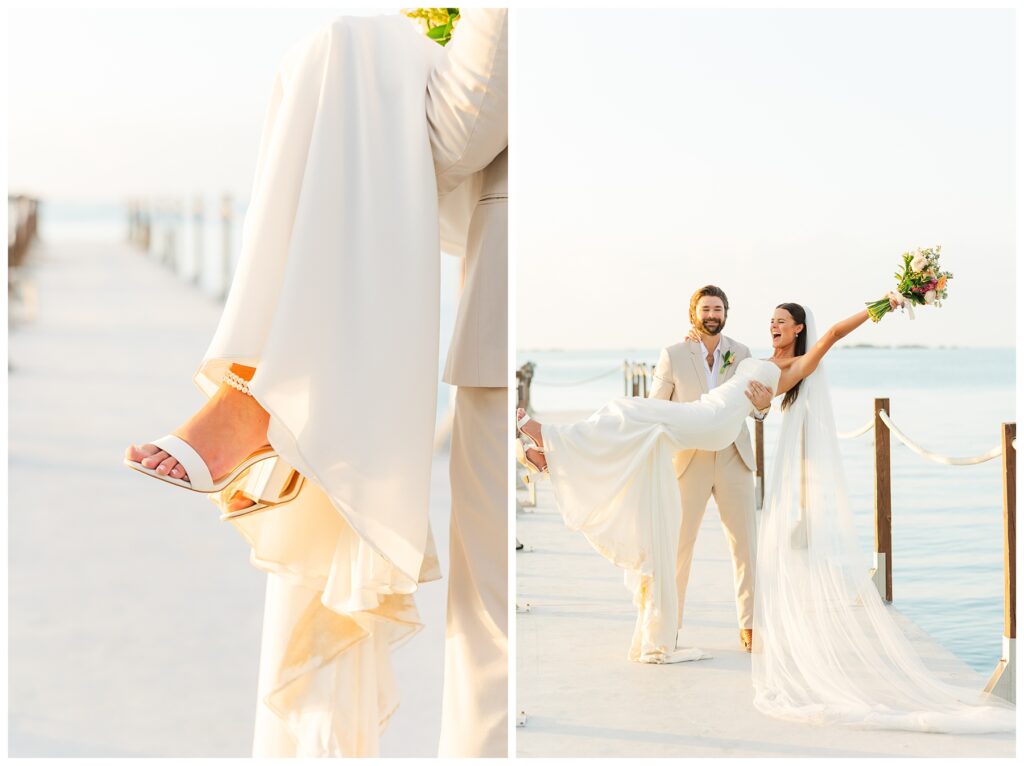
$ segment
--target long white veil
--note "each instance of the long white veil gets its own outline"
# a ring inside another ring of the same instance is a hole
[[[752,673],[756,707],[765,714],[801,722],[940,732],[974,733],[1014,730],[1015,708],[976,689],[959,688],[937,679],[924,665],[873,585],[855,535],[824,365],[803,381],[796,400],[784,413],[772,477],[759,530]],[[813,317],[808,309],[806,319],[807,349],[818,339]]]

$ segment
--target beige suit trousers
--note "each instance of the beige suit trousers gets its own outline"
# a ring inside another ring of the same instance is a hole
[[[737,613],[740,628],[753,628],[754,584],[754,572],[756,557],[756,525],[753,474],[743,461],[734,444],[719,452],[697,451],[678,480],[682,503],[682,519],[676,570],[677,591],[679,602],[678,616],[681,628],[686,590],[694,552],[694,546],[710,497],[714,495],[733,560]]]
[[[507,428],[508,388],[458,387],[456,398],[450,460],[452,507],[443,704],[439,757],[507,757],[507,738],[508,631],[507,624],[507,489],[508,463]]]

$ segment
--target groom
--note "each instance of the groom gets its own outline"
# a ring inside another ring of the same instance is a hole
[[[450,454],[451,504],[449,584],[439,757],[507,757],[507,691],[508,657],[507,594],[508,390],[507,359],[508,57],[507,8],[465,8],[443,58],[428,80],[426,104],[439,193],[447,193],[477,173],[481,184],[469,226],[464,265],[464,283],[443,380],[457,387]]]
[[[721,451],[684,450],[676,453],[673,461],[682,500],[682,519],[676,569],[679,623],[681,628],[686,590],[696,539],[709,498],[714,495],[732,555],[741,643],[749,653],[752,646],[754,571],[756,555],[756,530],[753,474],[756,462],[745,422],[735,442]],[[750,356],[749,348],[720,333],[725,328],[729,305],[725,292],[712,284],[696,290],[690,301],[690,320],[701,341],[687,340],[663,349],[654,371],[654,379],[650,397],[679,402],[693,401],[729,379],[741,361]],[[755,417],[762,421],[770,408],[772,391],[756,381],[752,381],[747,393],[756,411]]]

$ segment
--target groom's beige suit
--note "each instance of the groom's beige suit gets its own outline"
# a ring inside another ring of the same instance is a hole
[[[682,499],[682,515],[676,573],[679,604],[678,614],[681,627],[686,590],[697,536],[710,496],[714,496],[733,559],[738,620],[740,628],[753,628],[754,570],[756,555],[756,531],[754,481],[755,460],[748,429],[744,423],[736,442],[717,452],[686,450],[676,453],[673,460]],[[693,340],[663,348],[655,370],[651,398],[683,402],[695,401],[708,391],[708,366],[703,345]],[[751,355],[747,346],[721,335],[716,386],[730,379],[739,363]],[[724,361],[729,352],[731,361],[723,370]]]
[[[507,127],[507,9],[465,9],[442,60],[428,79],[426,106],[439,193],[445,194],[478,172],[480,189],[469,225],[464,264],[464,284],[444,375],[445,382],[457,387],[450,458],[452,504],[448,602],[440,756],[507,757],[507,482],[508,472],[507,267],[508,132]]]

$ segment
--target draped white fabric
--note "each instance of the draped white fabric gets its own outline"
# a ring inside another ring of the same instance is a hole
[[[568,528],[582,532],[597,551],[626,571],[626,580],[638,612],[629,658],[649,662],[673,662],[707,657],[698,649],[676,649],[677,607],[675,564],[681,519],[681,501],[672,462],[673,453],[683,449],[720,450],[734,442],[752,406],[744,393],[750,379],[757,379],[774,390],[780,374],[777,365],[761,360],[743,359],[730,380],[694,402],[682,403],[650,399],[616,399],[586,420],[569,425],[544,425],[542,433],[555,498]]]
[[[824,366],[820,367],[802,382],[797,400],[785,412],[759,532],[755,599],[753,673],[755,704],[765,714],[800,722],[936,732],[974,733],[1013,730],[1015,709],[974,689],[956,688],[940,681],[928,671],[892,617],[872,581],[856,541]],[[808,313],[808,349],[816,339],[813,317]]]
[[[375,755],[379,731],[398,703],[388,652],[420,624],[412,598],[418,582],[439,577],[427,523],[438,370],[439,296],[439,239],[443,230],[447,250],[461,255],[478,178],[472,178],[439,202],[425,110],[426,78],[443,50],[398,15],[339,19],[292,49],[279,69],[265,123],[253,191],[244,226],[240,259],[219,327],[195,380],[206,393],[213,393],[231,362],[256,367],[253,395],[270,414],[269,441],[281,457],[308,478],[299,499],[284,507],[233,522],[253,547],[253,563],[294,586],[291,591],[273,583],[268,591],[264,661],[273,656],[276,667],[260,669],[263,700],[289,729],[295,755]]]

